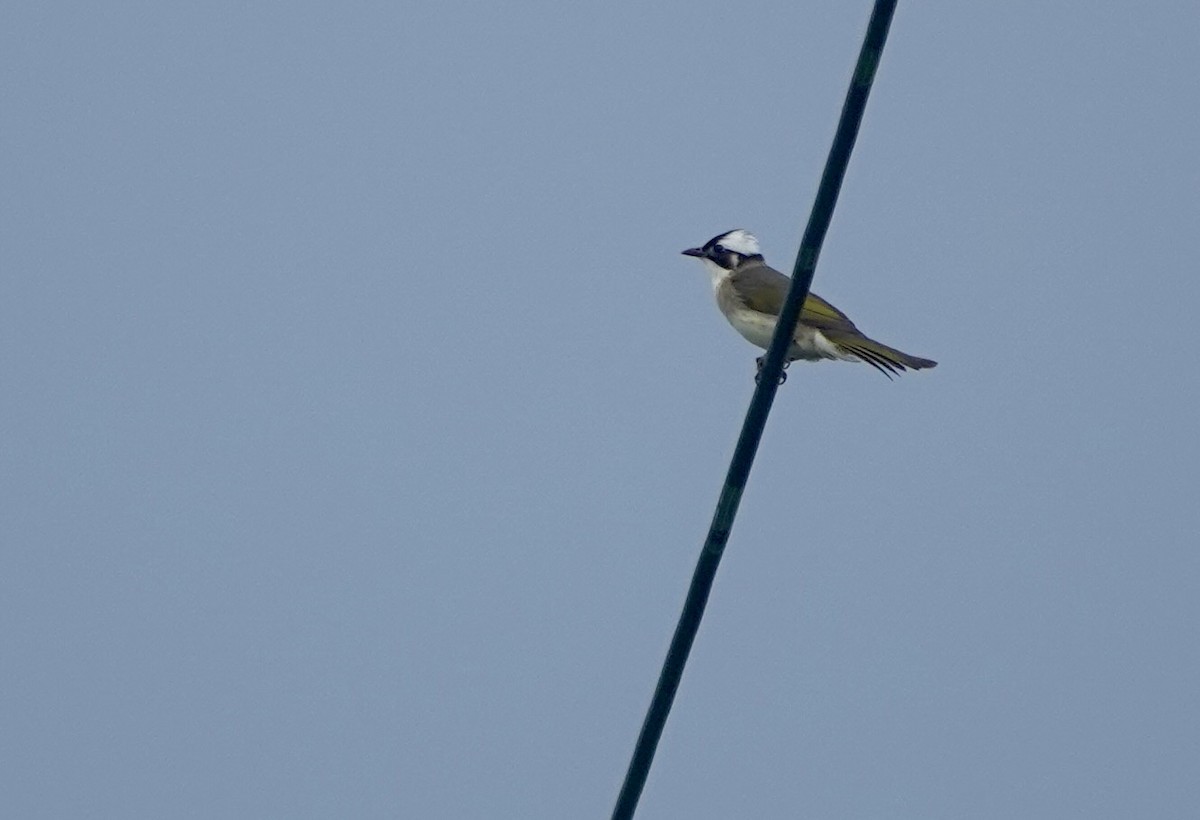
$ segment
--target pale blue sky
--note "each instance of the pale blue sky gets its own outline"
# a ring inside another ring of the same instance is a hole
[[[704,270],[678,252],[735,226],[757,232],[770,262],[789,270],[869,12],[863,3],[383,3],[317,4],[7,3],[0,28],[0,690],[0,787],[7,816],[27,818],[604,817],[611,810],[751,393],[754,351],[717,314]],[[1200,437],[1197,433],[1200,182],[1196,3],[901,2],[814,286],[874,336],[941,365],[891,383],[861,364],[795,365],[779,397],[638,817],[1190,817],[1200,798]]]

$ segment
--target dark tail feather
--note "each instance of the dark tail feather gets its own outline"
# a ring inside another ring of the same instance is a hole
[[[937,362],[907,354],[863,336],[843,339],[837,338],[830,339],[848,353],[852,354],[890,378],[908,369],[917,370],[935,367]]]

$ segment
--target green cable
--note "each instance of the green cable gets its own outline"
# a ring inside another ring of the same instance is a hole
[[[832,145],[792,273],[792,282],[755,389],[687,596],[613,812],[612,820],[629,820],[635,812],[703,614],[723,551],[727,542],[783,371],[784,359],[812,281],[817,261],[834,210],[896,6],[896,0],[876,0]]]

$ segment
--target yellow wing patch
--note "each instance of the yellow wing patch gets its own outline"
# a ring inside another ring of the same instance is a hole
[[[820,328],[834,328],[850,330],[855,329],[854,323],[842,312],[820,297],[810,292],[807,297],[801,313],[800,319],[802,323]]]

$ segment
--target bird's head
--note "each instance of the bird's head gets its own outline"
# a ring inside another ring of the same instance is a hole
[[[727,272],[733,270],[746,259],[763,257],[756,236],[743,229],[735,229],[710,239],[703,247],[686,249],[682,253],[712,264]]]

